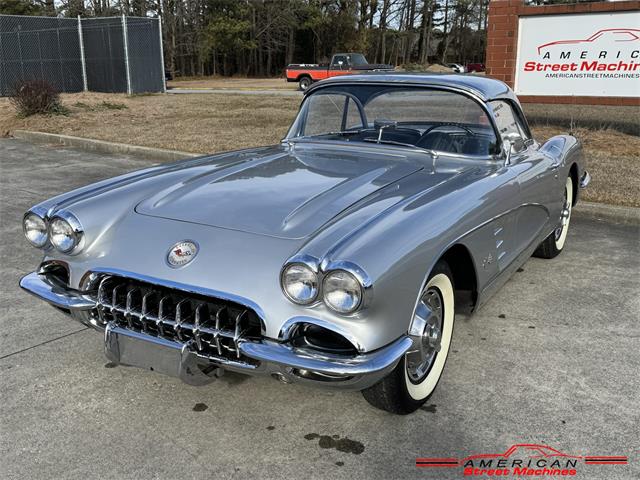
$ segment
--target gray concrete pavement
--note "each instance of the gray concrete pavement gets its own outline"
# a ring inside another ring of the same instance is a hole
[[[175,379],[131,368],[113,367],[103,356],[101,335],[79,325],[16,287],[20,276],[37,267],[40,255],[23,240],[19,221],[25,209],[48,196],[118,173],[148,165],[150,161],[80,152],[59,147],[36,146],[4,138],[0,142],[0,259],[4,268],[0,286],[0,478],[323,478],[350,479],[461,478],[461,469],[416,469],[415,457],[460,457],[475,453],[499,453],[515,443],[542,443],[574,455],[629,455],[630,465],[578,466],[577,478],[639,479],[640,399],[640,294],[640,248],[638,227],[581,219],[578,213],[572,220],[566,252],[553,261],[531,259],[484,308],[471,318],[457,317],[450,359],[437,391],[423,409],[404,418],[371,409],[358,393],[341,393],[284,385],[267,378],[251,378],[229,374],[207,387],[190,387]]]

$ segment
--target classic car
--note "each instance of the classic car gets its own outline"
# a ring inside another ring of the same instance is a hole
[[[533,138],[515,94],[504,83],[481,76],[404,74],[358,74],[322,81],[307,90],[296,118],[281,144],[195,158],[130,173],[66,193],[36,205],[25,214],[23,227],[27,240],[45,254],[40,266],[21,280],[21,287],[82,323],[103,332],[106,356],[114,363],[135,366],[178,377],[191,384],[207,384],[226,371],[268,375],[280,381],[361,391],[372,406],[403,415],[416,410],[433,392],[443,372],[452,338],[455,314],[476,311],[531,255],[552,259],[564,249],[573,206],[590,179],[583,162],[580,143],[572,136],[555,136],[542,145]]]

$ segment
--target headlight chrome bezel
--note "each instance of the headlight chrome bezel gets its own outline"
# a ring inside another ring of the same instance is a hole
[[[294,257],[283,266],[280,273],[280,286],[283,293],[288,300],[295,304],[303,306],[309,306],[315,304],[320,299],[321,293],[321,286],[322,280],[319,273],[318,263],[311,257],[302,256],[300,257]],[[315,278],[316,287],[314,296],[304,301],[298,299],[291,295],[286,286],[285,281],[286,274],[289,269],[296,266],[305,268],[310,271]]]
[[[354,274],[344,269],[335,269],[325,273],[322,284],[322,298],[325,305],[333,311],[342,315],[348,315],[357,311],[363,303],[364,297],[364,288],[362,284]],[[333,290],[341,290],[347,292],[353,292],[357,297],[357,302],[352,307],[345,309],[339,308],[329,300],[329,287],[326,285],[340,275],[344,276],[345,280],[353,283],[354,288],[346,288],[346,284],[341,288],[336,288]]]
[[[373,287],[371,279],[363,269],[354,263],[346,261],[341,261],[331,262],[326,260],[321,262],[314,257],[307,255],[299,255],[292,258],[284,264],[280,274],[280,286],[283,293],[288,300],[297,305],[308,307],[312,307],[318,305],[324,305],[330,312],[343,316],[351,316],[356,314],[368,306],[371,302],[373,294]],[[325,301],[324,290],[325,279],[337,271],[344,271],[356,280],[360,287],[360,301],[354,308],[348,311],[341,311],[332,307],[329,303]],[[288,268],[296,264],[303,265],[315,273],[318,287],[314,300],[306,303],[301,303],[291,298],[284,285],[284,274]]]
[[[23,216],[22,226],[23,228],[23,233],[28,242],[35,248],[41,249],[45,249],[49,243],[49,227],[46,215],[47,214],[43,215],[35,209],[29,209]],[[45,237],[43,243],[37,243],[32,241],[29,237],[27,233],[27,227],[26,222],[29,217],[35,217],[43,223],[44,227],[44,233]]]
[[[82,249],[84,245],[84,230],[80,222],[75,215],[67,211],[62,210],[57,212],[49,219],[48,228],[49,241],[55,249],[64,254],[70,255],[79,253]],[[72,233],[73,243],[71,247],[67,248],[62,248],[53,241],[54,235],[52,231],[54,223],[59,220],[64,222],[69,226]]]

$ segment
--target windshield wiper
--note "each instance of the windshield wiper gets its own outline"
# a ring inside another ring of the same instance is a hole
[[[366,130],[367,129],[360,129],[356,130],[348,130],[340,131],[330,132],[323,134],[317,136],[335,135],[345,136],[358,134]]]
[[[399,142],[391,140],[380,139],[374,138],[365,138],[361,140],[365,142],[384,144],[387,144],[407,147],[427,153],[434,157],[434,158],[438,156],[437,152],[433,150],[421,147],[408,143]]]

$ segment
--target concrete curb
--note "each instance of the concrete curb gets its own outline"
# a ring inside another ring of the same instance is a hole
[[[158,161],[158,162],[171,161],[187,158],[200,156],[200,154],[138,146],[84,138],[57,134],[20,130],[16,130],[12,132],[13,137],[29,142],[43,144],[59,144],[84,150],[112,154],[125,154]],[[580,201],[573,212],[576,217],[634,225],[640,225],[640,208],[608,205],[604,204]]]
[[[12,132],[12,137],[33,143],[42,144],[58,144],[88,151],[112,154],[119,154],[130,155],[146,159],[155,160],[160,162],[180,160],[180,159],[199,156],[199,154],[170,150],[153,148],[77,137],[72,136],[30,131],[22,130],[16,130]]]
[[[579,201],[574,210],[573,214],[578,217],[611,222],[616,223],[640,226],[640,208],[633,207],[617,206],[598,203]]]

